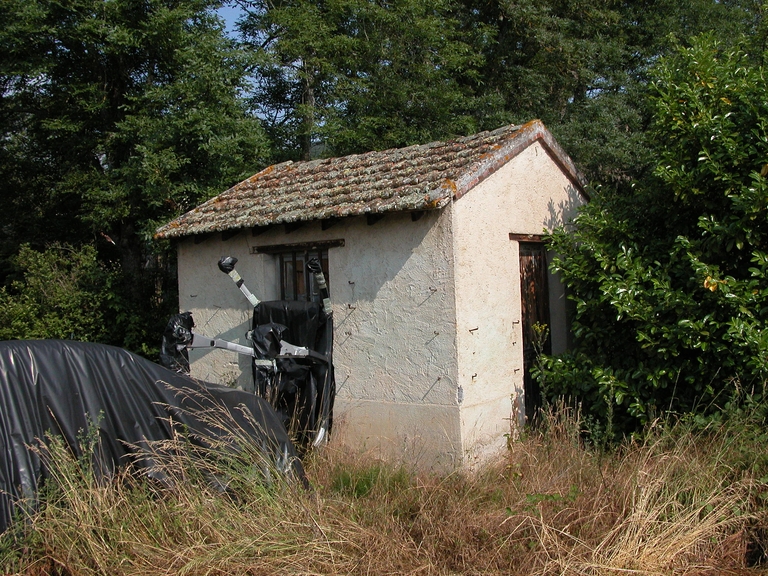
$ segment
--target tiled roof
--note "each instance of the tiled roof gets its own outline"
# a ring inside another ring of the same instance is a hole
[[[508,126],[495,130],[453,140],[349,156],[303,162],[287,162],[271,166],[238,184],[158,229],[155,237],[169,238],[242,228],[399,211],[417,211],[443,208],[452,199],[457,199],[537,139],[541,140],[555,159],[574,182],[581,187],[581,179],[569,158],[562,151],[541,122],[534,121],[522,126]]]

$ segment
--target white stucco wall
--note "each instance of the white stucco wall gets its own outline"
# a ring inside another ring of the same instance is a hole
[[[254,238],[248,230],[223,243],[217,234],[196,245],[190,239],[179,243],[180,309],[192,311],[199,332],[245,343],[243,337],[249,326],[250,312],[248,303],[228,276],[217,270],[218,258],[231,255],[238,258],[237,269],[252,292],[261,300],[278,299],[277,257],[251,253],[256,246],[344,239],[344,246],[329,249],[329,281],[334,310],[334,360],[337,384],[335,441],[348,443],[356,448],[399,457],[426,465],[453,465],[462,451],[459,424],[454,310],[451,216],[451,208],[438,212],[428,212],[414,222],[409,214],[391,214],[370,226],[363,217],[347,218],[324,232],[317,221],[287,235],[280,225]],[[247,360],[227,351],[191,351],[192,375],[214,381],[237,379],[240,385],[248,389],[251,379]]]
[[[184,239],[178,243],[179,310],[192,312],[196,333],[212,337],[216,337],[246,345],[245,333],[249,330],[252,311],[247,300],[229,277],[218,269],[218,260],[225,255],[238,258],[237,270],[247,269],[246,286],[271,285],[263,279],[276,274],[262,256],[253,256],[249,254],[250,245],[247,231],[225,242],[221,242],[221,234],[216,234],[197,244],[191,239]],[[248,359],[231,352],[222,350],[192,349],[189,353],[193,376],[207,381],[231,385],[235,383],[244,389],[253,390]],[[256,294],[261,299],[269,298],[261,289]]]
[[[541,145],[537,141],[454,203],[454,215],[457,327],[458,387],[464,392],[461,407],[462,443],[465,459],[469,462],[502,448],[514,423],[518,423],[522,408],[523,358],[518,242],[509,239],[509,234],[539,234],[571,219],[584,200]],[[553,351],[563,351],[566,339],[565,301],[560,283],[550,277],[550,306]]]
[[[342,441],[370,450],[399,456],[421,464],[453,464],[461,448],[457,403],[452,241],[449,211],[429,212],[414,223],[409,214],[390,214],[373,226],[366,226],[364,218],[352,219],[346,228],[345,249],[339,250],[331,265],[340,283],[333,281],[332,293],[335,303],[335,356],[339,429]]]

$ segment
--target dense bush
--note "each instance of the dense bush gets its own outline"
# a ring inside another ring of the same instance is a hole
[[[559,256],[552,266],[561,273],[575,303],[575,348],[565,356],[545,358],[541,375],[549,397],[567,396],[581,402],[594,419],[611,430],[630,431],[667,412],[713,411],[732,397],[736,385],[762,392],[768,369],[768,331],[764,330],[768,311],[768,220],[765,213],[768,200],[768,108],[763,60],[740,50],[726,50],[706,35],[660,62],[654,73],[652,102],[655,110],[654,142],[658,161],[653,177],[621,189],[600,191],[577,219],[577,233],[556,232],[551,236],[552,247]]]
[[[8,287],[0,288],[0,340],[49,338],[74,339],[85,341],[108,341],[108,328],[105,315],[114,296],[110,291],[110,287],[115,278],[115,273],[99,262],[94,248],[87,245],[77,249],[70,246],[56,244],[41,252],[32,249],[27,245],[23,246],[14,261],[24,280],[16,280]]]

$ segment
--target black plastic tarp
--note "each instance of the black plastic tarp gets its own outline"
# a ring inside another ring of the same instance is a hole
[[[0,447],[2,454],[0,465],[0,530],[5,530],[11,521],[15,504],[20,497],[33,499],[46,475],[45,467],[31,447],[51,434],[62,437],[75,455],[81,457],[79,441],[85,431],[98,429],[100,444],[93,467],[105,475],[130,460],[139,467],[151,464],[135,454],[136,447],[150,442],[174,438],[174,425],[202,437],[217,432],[195,417],[195,411],[214,406],[222,407],[237,420],[237,425],[253,438],[254,444],[263,447],[266,456],[280,468],[304,480],[303,470],[283,425],[273,409],[266,401],[251,393],[195,380],[116,347],[71,341],[42,340],[0,342]]]
[[[270,371],[254,365],[254,382],[257,393],[271,401],[286,427],[292,427],[298,439],[297,443],[302,449],[312,442],[321,428],[327,433],[331,432],[335,385],[332,357],[333,345],[333,327],[332,316],[325,314],[321,302],[283,301],[259,302],[254,309],[252,339],[257,358],[276,360],[277,372],[274,376]],[[304,358],[277,356],[279,340],[311,350],[319,356]]]

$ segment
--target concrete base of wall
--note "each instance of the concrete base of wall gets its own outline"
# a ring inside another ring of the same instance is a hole
[[[464,466],[471,469],[473,465],[482,463],[497,456],[505,450],[509,439],[516,436],[516,430],[518,426],[515,410],[515,395],[508,395],[473,405],[462,405],[460,410],[463,442],[465,447],[464,454]]]
[[[331,441],[348,447],[358,453],[402,463],[423,469],[446,470],[455,469],[463,464],[458,411],[456,406],[422,405],[353,399],[337,397],[334,409],[334,428]]]

